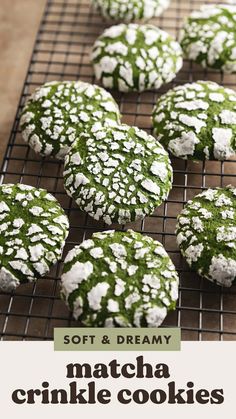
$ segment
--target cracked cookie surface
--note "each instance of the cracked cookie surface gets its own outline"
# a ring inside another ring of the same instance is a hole
[[[177,238],[177,242],[183,255],[186,259],[190,267],[204,277],[211,281],[223,286],[230,287],[234,282],[236,278],[236,188],[230,186],[223,188],[208,189],[195,197],[185,205],[185,207],[178,217],[178,222],[176,230]]]
[[[123,92],[134,91],[141,91],[160,88],[163,84],[171,81],[181,68],[183,63],[182,56],[182,51],[180,45],[166,32],[153,25],[121,24],[106,29],[100,37],[95,42],[93,47],[92,56],[96,78],[102,81],[104,87],[118,90]]]
[[[94,5],[98,8],[103,16],[107,19],[111,19],[117,22],[130,22],[136,20],[142,19],[147,20],[160,15],[170,4],[170,0],[112,0],[93,0]]]
[[[186,57],[200,64],[205,68],[207,67],[222,70],[228,73],[232,73],[236,71],[236,34],[235,30],[236,20],[236,8],[235,6],[220,4],[222,5],[203,5],[199,10],[194,12],[188,17],[180,34],[180,43]]]
[[[231,157],[235,153],[236,147],[236,92],[230,89],[222,87],[216,83],[208,81],[199,81],[194,83],[190,83],[176,87],[160,97],[153,111],[153,120],[154,134],[159,141],[175,156],[183,159],[202,160],[208,159],[215,160],[225,160]]]
[[[122,224],[140,219],[152,213],[167,197],[172,185],[172,169],[168,155],[162,146],[155,138],[138,128],[125,125],[118,125],[114,128],[105,128],[99,123],[92,127],[90,134],[82,134],[72,147],[65,160],[64,177],[64,184],[68,195],[72,197],[81,209],[97,220],[101,219],[108,224],[116,222]]]
[[[10,291],[16,288],[20,283],[31,282],[45,275],[53,264],[60,259],[68,232],[69,225],[68,220],[63,210],[55,198],[44,189],[38,189],[28,185],[18,184],[4,184],[0,186],[0,250],[0,289],[4,291]]]
[[[161,243],[131,230],[124,232],[117,232],[111,230],[92,234],[91,239],[86,240],[80,245],[73,248],[66,257],[62,277],[61,295],[77,320],[81,321],[85,326],[100,327],[158,327],[166,316],[168,311],[174,309],[178,295],[178,275],[172,262]]]
[[[44,156],[52,156],[59,159],[63,159],[73,143],[81,132],[88,131],[93,124],[98,121],[103,121],[103,124],[111,126],[115,123],[120,123],[120,114],[118,106],[115,101],[109,93],[101,87],[80,81],[67,81],[63,82],[49,82],[38,88],[31,96],[24,107],[21,117],[20,124],[24,141],[28,143],[35,152]]]

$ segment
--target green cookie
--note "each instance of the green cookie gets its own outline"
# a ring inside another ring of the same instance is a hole
[[[143,19],[146,20],[155,17],[159,16],[169,6],[170,0],[112,0],[93,0],[94,5],[98,8],[103,16],[107,19],[111,19],[118,22],[129,22],[135,20],[139,20]]]
[[[182,66],[182,51],[180,45],[167,33],[152,25],[122,24],[108,28],[95,42],[92,53],[92,57],[96,78],[107,88],[117,89],[122,92],[133,91],[141,91],[160,88],[163,84],[171,81]]]
[[[3,291],[10,291],[16,288],[20,283],[31,282],[45,275],[56,261],[60,259],[68,232],[69,225],[68,220],[63,210],[55,198],[44,189],[38,189],[31,186],[20,184],[5,184],[0,186],[0,264],[0,289]]]
[[[100,87],[79,81],[68,81],[64,82],[50,82],[38,88],[30,98],[24,107],[20,122],[23,138],[35,152],[45,156],[52,156],[62,160],[70,148],[72,144],[81,132],[88,131],[95,122],[100,121],[111,126],[115,123],[120,123],[120,114],[118,106],[110,94]]]
[[[73,197],[81,210],[85,211],[96,220],[102,219],[108,224],[115,222],[122,224],[140,219],[153,212],[167,197],[172,185],[172,169],[168,155],[159,142],[145,132],[135,127],[130,127],[126,125],[118,125],[114,128],[105,128],[96,123],[91,130],[90,134],[82,134],[73,145],[65,160],[64,179],[65,189],[69,196]]]
[[[222,70],[228,73],[232,73],[236,71],[236,33],[235,28],[236,22],[236,6],[222,5],[203,5],[199,11],[193,12],[187,20],[180,34],[180,42],[184,53],[186,57],[200,64],[205,68],[207,67]]]
[[[186,259],[190,267],[204,277],[223,286],[230,287],[234,282],[236,278],[236,188],[229,186],[224,188],[209,189],[196,196],[193,200],[188,202],[183,210],[178,217],[178,222],[176,231],[178,244],[183,255]]]
[[[160,242],[129,230],[125,232],[105,231],[101,233],[94,233],[91,239],[85,241],[79,246],[74,247],[68,254],[66,258],[62,278],[62,297],[73,313],[74,317],[80,321],[86,326],[103,327],[158,327],[167,315],[167,310],[174,310],[178,294],[178,275],[172,262]]]
[[[159,98],[153,112],[153,119],[154,133],[158,140],[175,156],[185,159],[202,160],[206,159],[219,160],[226,160],[234,154],[236,149],[236,92],[230,89],[227,89],[213,82],[198,81],[194,83],[176,87]]]

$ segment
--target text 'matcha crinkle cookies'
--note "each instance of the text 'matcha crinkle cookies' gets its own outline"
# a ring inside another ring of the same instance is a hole
[[[151,25],[121,24],[106,29],[100,37],[95,41],[92,52],[92,59],[96,78],[101,81],[105,88],[114,89],[124,92],[133,91],[141,91],[160,88],[164,84],[173,80],[183,64],[181,47],[174,39],[171,35],[155,26]]]
[[[100,124],[95,124],[91,130],[90,134],[81,134],[65,158],[64,179],[65,188],[69,196],[73,198],[81,209],[97,220],[102,220],[109,225],[116,222],[121,224],[142,219],[153,212],[167,197],[172,185],[172,169],[168,153],[156,139],[142,130],[125,125],[118,125],[114,128],[105,128]]]
[[[230,287],[235,282],[236,276],[236,188],[229,186],[224,188],[208,189],[196,196],[190,201],[186,205],[178,217],[178,222],[176,230],[178,244],[182,254],[186,259],[190,267],[201,275],[209,280],[226,287]]]
[[[120,123],[120,114],[118,106],[115,101],[109,93],[101,87],[80,81],[66,81],[64,82],[49,82],[36,89],[27,102],[22,113],[20,122],[23,138],[35,152],[44,156],[51,156],[59,159],[63,159],[74,141],[80,133],[89,130],[94,123],[99,121],[106,125],[111,126],[115,123]]]
[[[202,5],[199,11],[194,11],[187,19],[180,33],[180,42],[185,56],[206,68],[207,67],[222,70],[225,72],[230,73],[236,72],[236,33],[235,29],[236,25],[236,7],[232,5],[222,4],[217,4],[213,5]]]
[[[51,266],[57,262],[61,257],[66,238],[67,238],[69,226],[68,220],[63,210],[56,199],[44,189],[38,189],[29,185],[17,184],[4,184],[0,186],[0,221],[0,289],[3,291],[10,291],[16,288],[20,283],[31,282],[47,274]]]
[[[61,280],[62,284],[62,297],[72,312],[74,317],[88,327],[158,327],[163,321],[168,311],[174,309],[178,295],[178,275],[172,262],[162,245],[151,238],[129,230],[125,232],[106,231],[99,233],[94,233],[91,238],[85,241],[80,245],[73,248],[67,255]]]
[[[99,10],[103,16],[107,19],[111,19],[116,22],[129,22],[137,20],[147,20],[160,15],[167,9],[170,3],[170,0],[92,0],[94,4]]]
[[[159,98],[153,110],[153,120],[154,134],[159,141],[175,156],[183,159],[200,160],[210,159],[211,160],[225,160],[230,158],[236,151],[236,92],[210,81],[200,81],[175,87]]]

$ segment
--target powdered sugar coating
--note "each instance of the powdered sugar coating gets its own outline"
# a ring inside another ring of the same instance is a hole
[[[236,17],[236,7],[224,4],[219,5],[203,5],[199,11],[193,12],[187,20],[180,34],[180,43],[187,58],[195,61],[205,67],[209,67],[222,70],[228,73],[232,73],[236,71],[236,35],[235,31]]]
[[[59,159],[64,159],[65,155],[79,134],[90,129],[91,125],[97,122],[102,122],[111,126],[115,123],[120,121],[120,113],[117,104],[110,94],[100,87],[79,81],[67,81],[63,82],[49,82],[38,88],[36,90],[28,100],[23,110],[20,122],[23,138],[31,147],[35,152],[44,156],[53,156]]]
[[[69,196],[72,196],[80,208],[97,220],[102,219],[108,224],[115,222],[122,224],[144,218],[148,214],[152,213],[157,206],[167,197],[172,185],[172,169],[168,154],[160,144],[154,138],[138,128],[125,125],[119,125],[112,129],[106,128],[96,125],[91,130],[91,134],[82,134],[72,147],[65,160],[64,180],[65,188]],[[75,161],[74,156],[80,154],[80,158]]]
[[[225,160],[230,158],[235,152],[236,146],[235,142],[236,138],[236,92],[210,81],[198,81],[193,83],[175,87],[159,98],[153,112],[153,118],[154,134],[173,155],[184,159],[203,160],[207,159],[218,160]]]
[[[102,14],[106,19],[111,19],[117,22],[129,22],[135,20],[142,19],[147,20],[160,15],[169,6],[170,0],[129,0],[131,1],[123,0],[92,0],[96,7],[98,7]]]
[[[178,294],[178,275],[172,262],[162,245],[153,239],[130,230],[126,232],[116,232],[112,230],[93,234],[87,247],[87,240],[69,252],[66,259],[61,280],[62,288],[61,295],[77,320],[81,321],[85,326],[108,327],[158,327],[166,316],[168,311],[174,309]],[[95,259],[91,255],[91,250],[100,248],[105,256]],[[137,258],[137,249],[146,250]]]
[[[170,82],[181,68],[183,63],[181,47],[169,34],[152,25],[122,24],[106,29],[95,42],[92,53],[92,57],[96,78],[101,81],[105,88],[113,88],[123,92],[132,91],[141,91],[160,88],[161,84]]]
[[[0,186],[0,217],[1,221],[0,228],[0,289],[3,291],[10,291],[17,287],[20,283],[34,281],[47,273],[52,265],[61,258],[62,252],[68,232],[69,225],[68,220],[63,210],[55,198],[45,190],[32,187],[28,185],[18,184],[14,185],[10,184],[5,184]]]
[[[236,188],[229,186],[225,188],[208,189],[195,197],[185,205],[185,207],[178,217],[178,222],[176,230],[178,244],[183,255],[192,269],[197,271],[200,275],[223,286],[230,287],[234,282],[236,278]]]

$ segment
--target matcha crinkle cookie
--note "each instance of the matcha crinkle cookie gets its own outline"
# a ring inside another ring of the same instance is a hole
[[[133,91],[141,91],[153,89],[158,89],[162,84],[170,82],[175,76],[182,66],[182,51],[180,45],[166,32],[152,25],[120,24],[106,29],[100,37],[95,42],[92,53],[92,57],[96,78],[102,81],[102,84],[107,88],[117,89],[122,92]]]
[[[224,188],[209,189],[201,193],[188,202],[178,218],[178,222],[176,231],[178,244],[183,255],[192,269],[196,271],[202,276],[222,286],[230,287],[234,282],[236,278],[236,188],[229,186]]]
[[[35,152],[45,156],[52,156],[62,160],[74,141],[80,133],[89,130],[92,124],[98,121],[102,121],[110,126],[120,122],[120,114],[118,106],[112,96],[102,88],[91,84],[79,81],[67,81],[63,82],[49,82],[36,89],[27,102],[22,113],[20,122],[23,138]]]
[[[116,232],[111,230],[93,234],[91,238],[85,241],[79,246],[74,247],[68,254],[66,258],[62,278],[62,296],[73,313],[74,317],[80,321],[86,326],[99,327],[158,327],[166,317],[168,310],[174,310],[178,296],[178,277],[174,265],[161,244],[151,238],[129,230],[125,232]]]
[[[236,92],[209,81],[200,81],[176,87],[159,98],[153,112],[153,118],[154,134],[159,141],[174,155],[180,158],[186,159],[201,160],[207,159],[216,160],[226,160],[234,154],[236,149]]]
[[[111,19],[117,22],[128,22],[141,19],[147,20],[158,16],[169,6],[170,0],[113,0],[93,0],[94,5],[99,9],[104,17],[108,19]]]
[[[98,123],[92,127],[90,134],[82,133],[65,158],[64,181],[65,188],[69,196],[73,197],[80,209],[85,211],[96,220],[102,219],[108,224],[116,222],[121,224],[143,218],[154,211],[168,195],[172,185],[172,169],[168,154],[155,138],[138,128],[125,125],[120,125],[115,128],[105,128]]]
[[[10,291],[16,288],[20,283],[31,282],[45,275],[56,261],[60,259],[68,232],[69,225],[68,220],[63,210],[55,198],[45,190],[22,184],[4,184],[0,186],[0,250],[0,289],[3,291]]]
[[[180,42],[185,56],[190,59],[200,64],[204,67],[208,67],[225,71],[226,72],[231,73],[236,71],[236,33],[235,29],[236,25],[236,7],[234,6],[223,4],[218,5],[203,5],[200,10],[192,13],[186,21],[184,26],[180,33]]]

